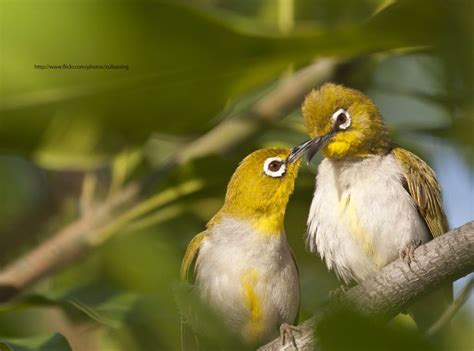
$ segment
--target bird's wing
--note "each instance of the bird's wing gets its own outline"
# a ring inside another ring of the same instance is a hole
[[[200,246],[203,240],[207,235],[207,231],[203,231],[195,236],[190,242],[187,247],[185,254],[182,261],[180,273],[180,277],[183,282],[188,280],[189,271],[191,266],[199,251]]]
[[[398,161],[402,168],[405,181],[405,187],[413,199],[420,214],[430,230],[432,237],[436,237],[445,233],[448,231],[447,219],[442,207],[442,200],[441,189],[434,172],[424,161],[412,153],[402,148],[393,148],[392,153]]]
[[[180,320],[181,328],[181,347],[182,351],[197,351],[200,349],[198,336],[193,329],[192,325],[186,321],[193,315],[190,306],[184,305],[180,307],[181,316]],[[205,230],[194,237],[188,245],[182,261],[180,273],[180,278],[183,282],[187,282],[190,269],[199,251],[202,241],[207,237],[207,231]]]

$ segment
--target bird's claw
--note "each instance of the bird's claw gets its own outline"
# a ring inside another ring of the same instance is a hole
[[[405,248],[400,250],[399,255],[402,260],[411,268],[411,263],[413,262],[417,262],[417,260],[415,256],[415,252],[416,248],[420,246],[422,242],[420,241],[422,240],[412,240]]]
[[[286,344],[287,340],[288,337],[289,339],[296,350],[298,350],[295,337],[294,332],[300,333],[301,331],[296,326],[290,325],[286,323],[282,323],[280,327],[280,336],[281,344],[282,346]]]

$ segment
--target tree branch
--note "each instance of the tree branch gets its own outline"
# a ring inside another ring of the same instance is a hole
[[[9,300],[48,275],[63,269],[83,257],[99,244],[110,237],[112,233],[107,230],[105,238],[103,229],[117,217],[132,209],[158,182],[179,166],[191,160],[211,154],[224,152],[236,146],[255,135],[264,131],[268,125],[281,119],[298,106],[310,89],[330,79],[334,76],[338,63],[332,59],[321,59],[297,72],[292,76],[281,80],[277,87],[268,93],[246,110],[226,119],[207,133],[177,150],[164,165],[155,170],[145,179],[131,183],[72,223],[57,232],[44,242],[0,271],[0,303]]]
[[[335,307],[347,306],[363,314],[383,320],[388,320],[392,318],[417,298],[421,297],[429,291],[438,287],[442,282],[455,280],[473,271],[474,265],[474,220],[466,224],[430,241],[416,249],[415,253],[417,261],[412,263],[410,268],[404,261],[399,259],[386,266],[378,273],[354,287],[348,290],[338,305],[333,304],[315,316],[300,325],[302,333],[295,335],[298,350],[317,350],[317,342],[314,338],[314,329],[319,320],[332,311]],[[294,350],[293,346],[289,344],[282,346],[279,339],[275,340],[261,347],[258,351]]]

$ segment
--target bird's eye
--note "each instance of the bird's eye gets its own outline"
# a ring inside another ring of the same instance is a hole
[[[282,165],[281,161],[275,161],[277,160],[273,161],[269,164],[268,168],[270,171],[275,172],[279,170]]]
[[[342,112],[337,116],[337,117],[336,121],[338,125],[344,124],[345,123],[347,119],[346,115]]]
[[[281,159],[277,157],[270,157],[272,158],[267,158],[264,163],[263,169],[265,174],[268,176],[273,177],[281,177],[285,174],[286,170],[286,166],[284,160]]]
[[[331,118],[336,129],[340,130],[344,130],[348,128],[349,127],[351,123],[351,119],[349,113],[345,110],[341,108],[334,112],[334,113]]]

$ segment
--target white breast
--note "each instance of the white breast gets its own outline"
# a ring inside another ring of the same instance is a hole
[[[333,269],[344,282],[361,281],[381,267],[396,259],[402,249],[415,239],[425,242],[430,239],[430,234],[411,197],[402,185],[403,173],[394,155],[374,156],[362,159],[334,161],[325,159],[319,165],[315,191],[308,220],[307,244],[311,252],[318,252],[325,262],[329,269]]]
[[[197,278],[196,285],[201,296],[222,315],[231,330],[235,331],[251,343],[271,340],[278,335],[280,325],[284,322],[292,324],[296,317],[299,305],[299,280],[297,270],[285,235],[262,236],[255,232],[248,223],[232,218],[225,218],[222,222],[214,226],[209,235],[201,245],[197,263]],[[252,319],[252,315],[248,308],[248,298],[244,284],[249,284],[254,288],[255,296],[259,304],[259,326],[257,330],[249,324]]]

